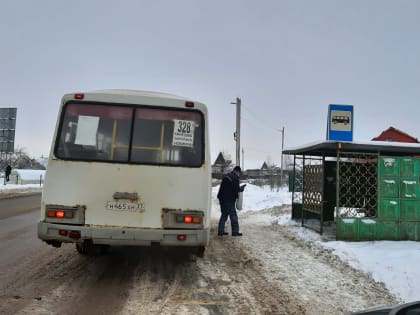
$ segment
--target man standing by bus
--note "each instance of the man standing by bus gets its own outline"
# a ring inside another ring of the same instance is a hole
[[[241,168],[236,165],[232,172],[228,173],[224,175],[217,196],[219,200],[221,209],[221,216],[218,225],[218,236],[228,235],[228,233],[224,231],[226,222],[228,217],[230,218],[232,232],[232,236],[242,236],[242,233],[239,232],[239,227],[238,218],[235,206],[236,199],[238,198],[238,195],[241,190],[239,183],[239,177],[241,174]]]

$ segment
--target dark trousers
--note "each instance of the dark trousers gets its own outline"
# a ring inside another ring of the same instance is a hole
[[[229,218],[231,223],[231,227],[232,233],[233,234],[239,233],[239,227],[238,218],[235,206],[235,203],[222,203],[224,204],[220,204],[221,210],[221,215],[218,226],[218,234],[220,234],[224,232],[225,224],[229,216]]]

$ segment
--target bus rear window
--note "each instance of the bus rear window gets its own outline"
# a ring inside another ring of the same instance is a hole
[[[64,108],[55,148],[55,153],[58,158],[74,160],[121,162],[141,164],[153,164],[181,166],[201,166],[204,160],[203,151],[203,118],[201,112],[182,109],[174,109],[112,105],[101,105],[81,103],[68,103]]]

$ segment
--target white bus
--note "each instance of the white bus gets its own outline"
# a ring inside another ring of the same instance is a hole
[[[207,110],[204,104],[170,94],[127,90],[104,90],[82,93],[67,94],[63,96],[46,172],[41,205],[41,217],[38,226],[38,237],[54,247],[60,247],[62,243],[74,242],[79,253],[84,254],[96,253],[109,245],[131,245],[150,246],[154,245],[191,247],[198,250],[198,254],[203,254],[209,240],[211,201],[211,174]]]

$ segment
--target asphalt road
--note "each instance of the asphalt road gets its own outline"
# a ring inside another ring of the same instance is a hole
[[[4,219],[21,214],[29,212],[36,210],[39,210],[40,206],[41,198],[41,193],[33,193],[33,194],[12,198],[0,199],[0,220]]]

